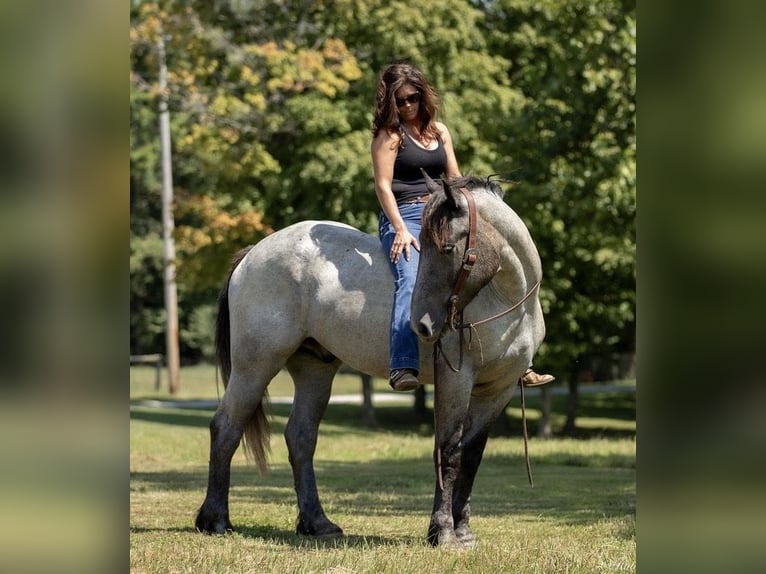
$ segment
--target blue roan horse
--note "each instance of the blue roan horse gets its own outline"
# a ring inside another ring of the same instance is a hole
[[[285,433],[298,504],[297,533],[321,537],[342,535],[342,529],[327,518],[319,500],[313,463],[319,424],[328,403],[333,379],[342,361],[357,370],[382,378],[388,378],[389,336],[388,328],[394,285],[379,239],[340,223],[308,221],[289,226],[237,255],[220,298],[216,337],[218,358],[226,390],[210,425],[211,441],[208,492],[195,520],[198,531],[220,533],[232,529],[228,506],[231,459],[242,438],[260,470],[266,470],[270,435],[265,408],[267,384],[285,367],[296,384],[293,405]],[[420,263],[412,306],[412,327],[421,336],[421,382],[434,385],[436,489],[428,536],[431,545],[472,546],[476,540],[469,527],[471,491],[492,423],[509,402],[518,381],[529,365],[544,336],[544,323],[537,290],[541,276],[540,259],[526,226],[504,201],[498,184],[472,177],[452,183],[428,181],[432,196],[424,211]],[[443,358],[431,361],[434,342]]]

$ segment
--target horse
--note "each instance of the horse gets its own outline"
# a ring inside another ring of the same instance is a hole
[[[207,493],[194,521],[198,532],[224,533],[233,529],[229,516],[228,498],[232,457],[241,440],[261,472],[266,472],[270,437],[267,384],[284,367],[295,383],[292,409],[284,432],[298,504],[296,533],[318,537],[341,537],[344,531],[327,517],[319,499],[313,462],[319,426],[329,401],[333,379],[342,362],[368,375],[388,378],[389,322],[393,299],[393,279],[378,239],[344,224],[326,221],[302,221],[278,231],[235,255],[219,298],[216,328],[216,353],[225,391],[210,424],[210,451]],[[424,210],[420,261],[413,299],[411,326],[419,336],[421,360],[420,383],[434,385],[434,404],[436,489],[427,539],[432,546],[473,547],[477,541],[469,526],[471,491],[492,424],[508,402],[542,341],[545,330],[538,294],[542,263],[525,224],[503,200],[503,192],[497,182],[473,177],[451,182],[426,180],[431,196]]]

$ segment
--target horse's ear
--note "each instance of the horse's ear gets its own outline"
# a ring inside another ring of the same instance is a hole
[[[510,181],[502,178],[495,180],[491,179],[498,176],[494,175],[490,175],[486,181],[487,187],[489,190],[491,192],[499,198],[503,199],[505,194],[505,190],[499,185],[498,181]]]
[[[424,177],[425,182],[427,188],[430,193],[434,193],[441,189],[440,184],[435,181],[429,176],[425,170],[421,168],[421,171]],[[444,189],[448,188],[444,185]]]
[[[452,188],[446,180],[442,179],[442,184],[444,188],[447,201],[451,208],[457,210],[458,206],[458,199],[457,194]]]

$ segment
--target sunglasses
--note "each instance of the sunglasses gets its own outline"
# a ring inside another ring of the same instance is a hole
[[[420,102],[421,96],[420,92],[415,92],[404,98],[395,97],[396,107],[404,107],[405,103],[416,104]]]

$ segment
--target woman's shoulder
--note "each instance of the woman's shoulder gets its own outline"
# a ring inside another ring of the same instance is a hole
[[[372,143],[373,147],[388,147],[395,150],[401,142],[401,135],[396,131],[385,129],[381,129],[373,138]]]
[[[449,136],[449,131],[446,125],[440,121],[436,121],[435,120],[434,125],[440,134],[440,135],[445,136]]]
[[[443,142],[447,143],[451,142],[451,136],[449,130],[445,124],[441,122],[437,121],[433,123],[438,132],[440,138]]]

